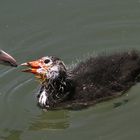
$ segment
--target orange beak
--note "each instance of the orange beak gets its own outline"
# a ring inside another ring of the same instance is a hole
[[[37,75],[35,77],[41,81],[41,82],[45,81],[47,77],[46,76],[47,71],[49,67],[47,67],[44,63],[42,59],[40,59],[38,60],[29,62],[21,64],[23,66],[25,66],[30,67],[21,71],[24,72],[26,72],[31,73]]]
[[[23,66],[25,66],[30,67],[21,71],[23,72],[27,72],[35,74],[39,75],[37,74],[39,74],[38,69],[41,68],[41,64],[39,60],[35,60],[37,61],[33,61],[21,64]]]
[[[29,62],[21,64],[23,66],[25,66],[30,67],[21,71],[24,72],[26,72],[34,74],[37,76],[42,77],[43,75],[43,78],[46,73],[49,67],[47,67],[44,63],[42,59],[40,59],[38,60]]]

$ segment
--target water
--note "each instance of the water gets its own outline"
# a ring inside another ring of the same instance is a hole
[[[8,52],[18,60],[18,63],[22,63],[26,61],[31,60],[47,55],[54,55],[62,58],[68,66],[77,61],[77,59],[82,59],[92,54],[95,55],[102,52],[111,52],[127,50],[131,48],[140,50],[140,0],[118,0],[116,1],[108,0],[30,0],[26,1],[12,0],[0,0],[0,48]],[[36,82],[32,75],[21,73],[19,67],[18,69],[2,66],[0,66],[0,140],[56,140],[54,139],[61,140],[83,140],[87,139],[92,140],[130,140],[132,139],[139,140],[140,136],[140,120],[139,122],[140,115],[139,111],[140,101],[140,93],[139,95],[140,84],[136,85],[122,97],[109,101],[101,103],[87,109],[76,111],[71,111],[65,110],[44,112],[36,106],[36,95],[38,88],[38,82]]]

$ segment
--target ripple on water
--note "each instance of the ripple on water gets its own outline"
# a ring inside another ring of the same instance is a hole
[[[35,0],[26,2],[24,1],[20,2],[16,0],[14,6],[12,1],[5,4],[1,3],[1,12],[5,14],[0,14],[0,41],[3,42],[3,48],[6,50],[10,50],[18,60],[21,63],[28,60],[40,57],[47,54],[50,55],[52,54],[65,59],[63,60],[69,64],[73,60],[75,64],[75,58],[80,57],[84,54],[90,53],[94,51],[101,52],[105,50],[114,51],[114,52],[118,49],[121,51],[128,48],[135,48],[139,49],[140,40],[139,15],[140,3],[136,0],[132,1],[128,0],[127,1],[95,0],[80,1],[76,0],[66,1],[62,0],[48,1],[47,0],[39,3]],[[104,140],[139,139],[140,135],[139,132],[140,128],[139,124],[140,112],[139,114],[140,99],[139,88],[140,90],[140,85],[138,84],[132,88],[129,92],[120,98],[99,104],[87,109],[78,111],[68,111],[64,110],[58,111],[52,111],[44,112],[36,106],[36,93],[38,89],[38,85],[30,76],[23,74],[19,74],[16,69],[1,66],[0,73],[0,139],[8,139],[37,140],[42,139],[46,140],[58,139],[56,140],[73,139],[79,140],[87,139]]]

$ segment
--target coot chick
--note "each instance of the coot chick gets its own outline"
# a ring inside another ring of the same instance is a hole
[[[37,78],[41,80],[41,87],[37,97],[38,103],[39,106],[44,109],[54,109],[67,108],[74,109],[87,107],[96,103],[102,101],[116,97],[120,96],[124,93],[132,86],[139,81],[140,75],[140,52],[132,50],[132,51],[120,53],[116,53],[109,55],[104,55],[95,57],[91,57],[86,60],[79,63],[72,69],[67,68],[62,60],[56,57],[52,56],[47,56],[42,58],[35,61],[24,63],[21,65],[31,67],[22,71],[29,72],[35,74]]]

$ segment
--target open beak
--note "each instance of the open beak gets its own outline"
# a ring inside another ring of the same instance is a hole
[[[21,66],[25,66],[29,68],[25,69],[23,69],[22,72],[25,72],[35,74],[35,77],[41,81],[44,81],[46,78],[46,73],[48,69],[48,67],[44,66],[42,61],[41,60],[40,58],[39,60],[28,62],[21,64]]]
[[[40,63],[38,60],[37,61],[33,61],[21,64],[23,66],[25,66],[30,67],[21,71],[23,72],[27,72],[32,73],[38,75],[39,73],[39,69],[41,68]]]
[[[17,67],[17,64],[15,59],[10,55],[2,50],[0,50],[0,63],[4,65],[9,65],[10,66]]]

